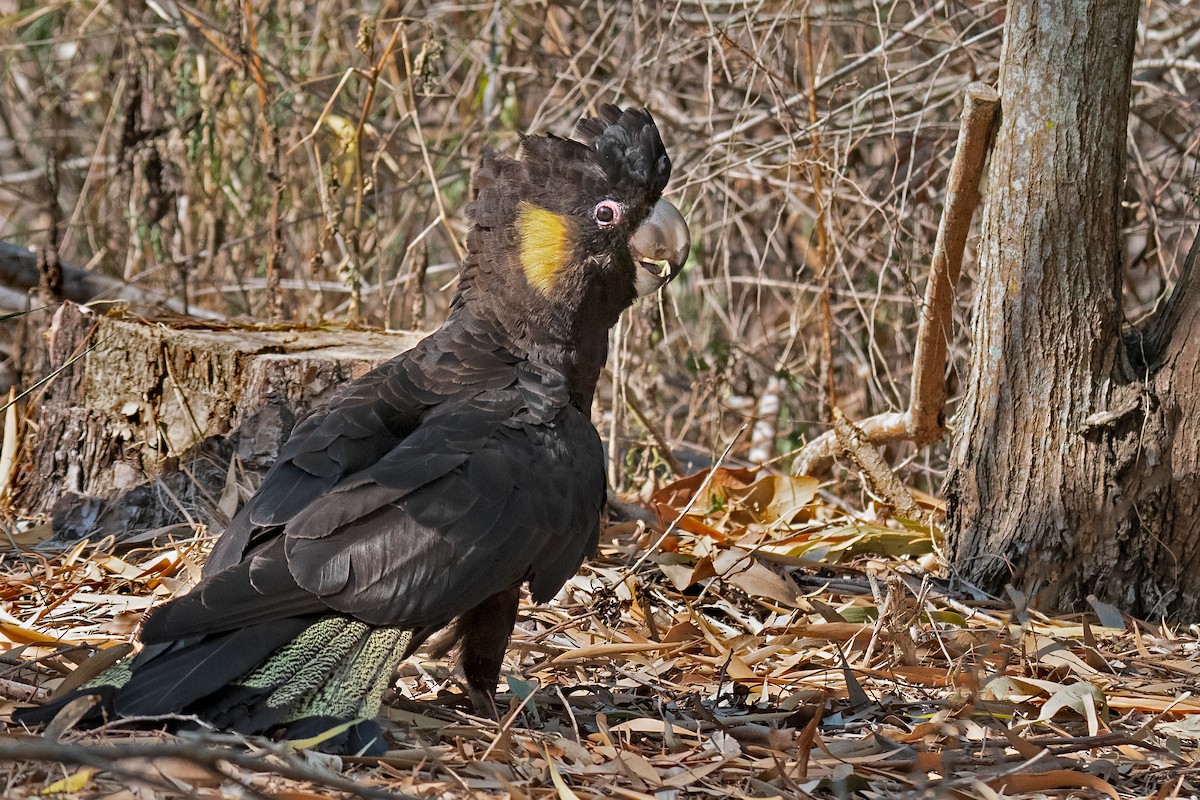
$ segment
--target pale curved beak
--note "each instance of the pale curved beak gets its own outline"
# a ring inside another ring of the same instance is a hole
[[[658,199],[648,216],[628,240],[630,252],[638,267],[635,284],[638,296],[645,296],[657,290],[676,276],[684,264],[690,251],[690,233],[686,222],[677,208],[665,199]]]

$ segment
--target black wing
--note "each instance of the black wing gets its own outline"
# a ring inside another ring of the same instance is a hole
[[[373,624],[439,626],[497,592],[529,579],[536,600],[549,599],[595,546],[604,491],[601,445],[591,422],[568,399],[555,377],[517,362],[502,351],[483,351],[473,342],[469,362],[456,360],[444,341],[383,366],[353,385],[324,412],[300,425],[261,487],[220,540],[199,587],[151,614],[143,631],[143,640],[151,642],[235,629],[263,621],[333,608]]]
[[[465,325],[441,328],[409,351],[385,363],[334,393],[324,408],[317,410],[295,428],[256,494],[234,518],[206,561],[204,575],[211,576],[238,563],[260,542],[277,534],[276,527],[283,525],[346,478],[373,465],[416,430],[429,408],[467,399],[477,394],[511,385],[516,377],[515,365],[520,361],[499,343],[485,339]]]
[[[528,579],[536,600],[547,601],[574,572],[585,555],[595,546],[604,491],[600,442],[595,430],[576,408],[567,406],[546,425],[535,425],[509,418],[498,423],[493,410],[451,409],[429,420],[375,466],[330,492],[320,504],[311,506],[284,527],[288,566],[299,585],[332,607],[371,623],[410,626],[441,624],[504,589]]]
[[[407,374],[407,353],[384,364],[334,394],[326,406],[310,415],[295,428],[256,494],[242,508],[219,539],[203,568],[206,578],[230,568],[242,560],[253,547],[278,532],[273,528],[289,519],[344,478],[376,462],[415,428],[424,409],[412,389]]]

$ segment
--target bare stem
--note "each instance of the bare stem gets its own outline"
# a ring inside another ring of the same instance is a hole
[[[944,207],[935,243],[918,334],[911,387],[908,425],[910,438],[920,447],[941,437],[945,424],[944,408],[946,399],[945,373],[947,348],[952,326],[952,303],[973,214],[979,202],[979,189],[1000,97],[995,89],[983,83],[972,83],[967,88],[957,148],[950,170]]]
[[[921,447],[939,439],[945,427],[944,409],[946,398],[945,375],[947,344],[951,330],[953,293],[961,271],[962,259],[973,214],[979,200],[979,189],[1000,97],[993,88],[981,83],[972,83],[967,87],[957,148],[950,170],[944,206],[930,268],[930,276],[919,329],[908,412],[880,414],[859,422],[858,427],[869,442],[877,446],[909,439]],[[803,448],[793,463],[793,474],[820,474],[828,471],[836,454],[846,449],[833,429],[815,439]]]

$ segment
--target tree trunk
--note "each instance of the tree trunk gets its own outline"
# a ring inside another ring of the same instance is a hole
[[[183,317],[146,318],[118,311],[103,316],[67,302],[57,310],[48,328],[28,326],[20,358],[25,386],[53,375],[31,398],[31,423],[18,461],[11,504],[23,516],[52,517],[57,534],[69,538],[126,534],[187,521],[224,524],[221,499],[230,465],[236,462],[250,476],[268,469],[295,424],[335,387],[416,344],[419,335],[320,330],[272,330],[230,326],[212,327],[204,321]],[[235,474],[234,489],[247,482]]]
[[[1200,498],[1196,480],[1200,435],[1200,304],[1192,257],[1164,315],[1147,330],[1124,339],[1121,332],[1119,215],[1137,4],[1134,0],[1116,2],[1012,0],[1009,4],[1000,81],[1002,122],[994,151],[983,228],[970,383],[958,423],[947,488],[949,543],[957,575],[994,594],[1007,584],[1038,593],[1039,601],[1051,607],[1079,607],[1091,593],[1136,614],[1200,618]]]

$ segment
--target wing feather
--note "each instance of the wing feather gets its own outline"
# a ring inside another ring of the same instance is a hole
[[[337,407],[304,421],[259,490],[219,543],[197,590],[151,614],[146,626],[147,642],[222,632],[264,621],[333,609],[375,624],[420,627],[441,625],[499,591],[529,579],[538,599],[553,595],[595,545],[604,490],[601,442],[586,416],[568,400],[561,381],[463,338],[463,331],[453,331],[429,353],[418,350],[369,374],[370,392],[356,385]],[[421,402],[435,387],[430,370],[442,376],[440,403],[426,406]],[[458,382],[447,380],[447,352],[466,351],[455,367]]]
[[[548,427],[509,426],[505,417],[464,410],[493,420],[491,435],[478,440],[460,431],[477,431],[477,421],[443,414],[440,425],[452,425],[459,435],[445,431],[446,447],[467,441],[472,448],[457,467],[420,486],[403,486],[389,503],[379,503],[387,489],[368,481],[344,488],[334,495],[343,512],[335,516],[319,505],[297,517],[286,529],[288,566],[298,583],[333,608],[374,624],[413,626],[442,624],[490,596],[536,574],[538,596],[555,593],[595,544],[604,489],[599,438],[579,411],[568,406]],[[341,572],[331,581],[326,564],[350,557],[350,578],[343,583]],[[353,513],[360,499],[376,510],[364,515]],[[369,472],[382,475],[387,458]]]

